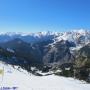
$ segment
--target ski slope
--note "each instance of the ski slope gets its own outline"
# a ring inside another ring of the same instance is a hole
[[[15,66],[14,69],[12,66],[8,65],[7,65],[0,63],[0,69],[3,68],[4,68],[4,74],[0,74],[0,90],[90,90],[90,84],[86,84],[85,82],[82,82],[78,80],[71,78],[67,78],[53,75],[45,76],[35,76],[27,72],[26,71],[19,68]],[[1,89],[3,88],[11,88],[9,89]]]

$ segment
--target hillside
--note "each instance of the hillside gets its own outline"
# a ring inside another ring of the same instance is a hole
[[[0,89],[3,88],[10,88],[10,90],[13,90],[14,87],[14,90],[88,90],[90,89],[90,85],[85,83],[85,82],[80,81],[72,78],[68,78],[56,76],[54,75],[45,76],[39,77],[41,76],[35,76],[22,69],[15,66],[14,65],[14,69],[11,65],[6,65],[0,62],[0,68],[4,68],[4,74],[2,78],[2,75],[0,75]],[[1,79],[3,78],[3,80]]]

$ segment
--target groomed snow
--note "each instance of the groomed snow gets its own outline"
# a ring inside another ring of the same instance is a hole
[[[71,78],[67,78],[53,75],[45,76],[40,76],[42,77],[32,75],[25,71],[21,69],[19,70],[17,70],[17,67],[14,68],[8,65],[9,66],[3,65],[5,64],[0,64],[1,69],[2,68],[4,67],[4,74],[3,79],[1,74],[0,76],[0,87],[12,87],[10,88],[15,87],[19,87],[16,89],[9,89],[12,90],[90,90],[90,84],[86,84],[85,82],[82,82],[78,80]],[[7,90],[9,90],[8,88]]]

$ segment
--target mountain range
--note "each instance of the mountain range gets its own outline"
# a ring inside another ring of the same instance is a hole
[[[69,76],[73,76],[75,72],[76,77],[80,79],[80,78],[88,81],[90,77],[89,78],[90,70],[90,54],[89,56],[90,50],[90,31],[82,30],[76,30],[78,31],[62,32],[48,32],[30,33],[10,33],[12,32],[6,33],[0,33],[0,60],[9,64],[16,65],[18,65],[25,69],[29,71],[31,71],[31,66],[37,67],[39,69],[43,71],[55,70],[57,69],[55,68],[64,70],[65,68],[69,68],[74,72],[69,72],[69,74],[67,73]],[[61,75],[62,75],[62,73],[58,73]],[[65,75],[66,73],[66,72],[64,73]]]

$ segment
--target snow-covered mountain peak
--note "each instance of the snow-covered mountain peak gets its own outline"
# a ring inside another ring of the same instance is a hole
[[[80,30],[76,30],[68,32],[63,32],[60,36],[60,33],[55,39],[56,41],[65,40],[66,40],[77,43],[80,42],[85,42],[83,43],[90,42],[90,31],[85,30],[81,29]]]
[[[78,29],[80,30],[75,30],[64,32],[53,32],[49,31],[39,32],[34,33],[30,32],[25,33],[27,32],[0,32],[0,35],[6,35],[11,36],[16,35],[27,36],[28,35],[41,37],[40,36],[54,35],[58,36],[56,35],[65,35],[78,33],[79,34],[86,34],[90,33],[90,31],[82,29]]]
[[[75,30],[71,31],[74,33],[85,34],[90,32],[88,30],[80,29],[79,30]]]
[[[0,42],[4,42],[9,41],[16,38],[19,38],[25,41],[26,42],[35,42],[40,41],[53,40],[55,42],[61,41],[62,40],[66,40],[77,43],[80,42],[84,42],[85,43],[90,42],[90,31],[88,30],[81,29],[79,30],[75,30],[67,32],[54,32],[48,31],[42,32],[30,33],[16,32],[12,32],[2,33],[1,31],[0,36]]]

